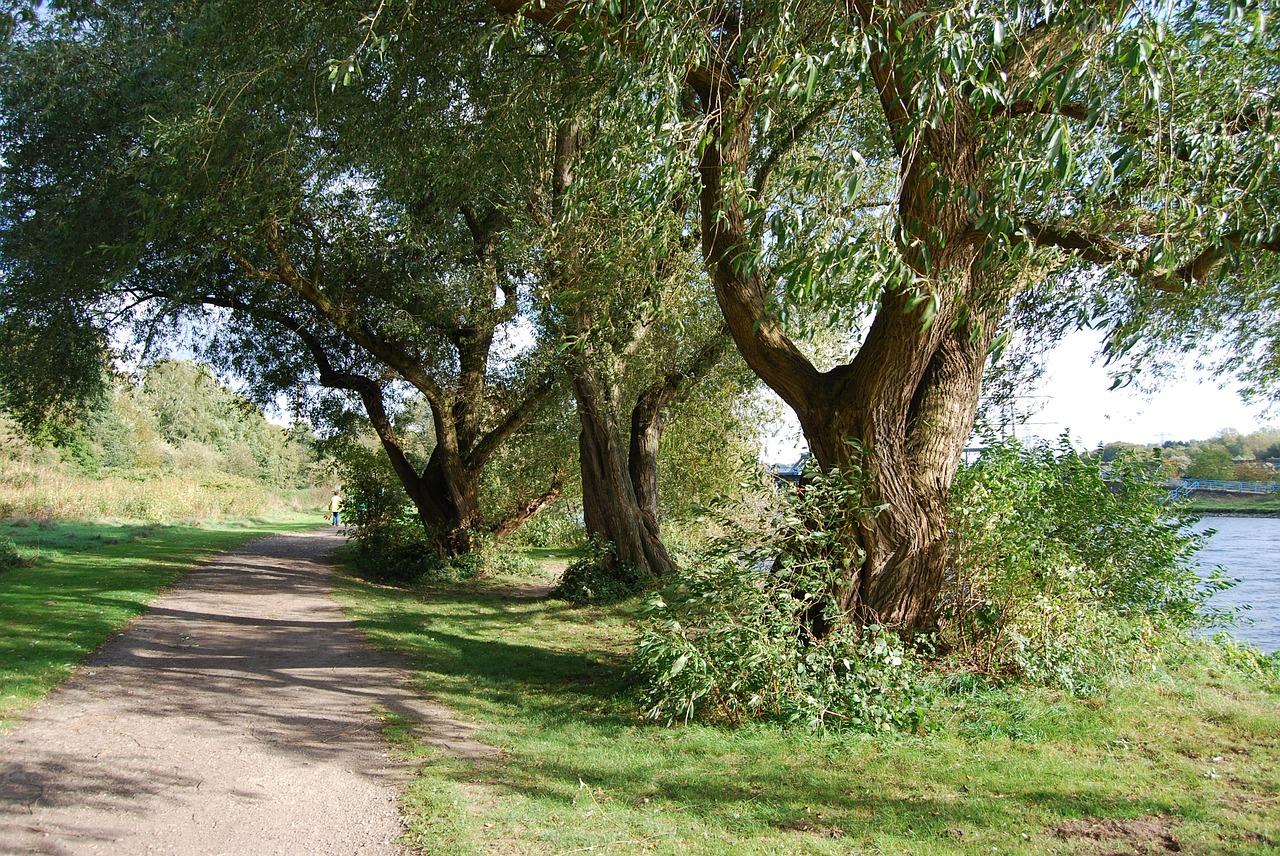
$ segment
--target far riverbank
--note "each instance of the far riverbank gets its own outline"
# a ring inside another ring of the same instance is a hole
[[[1280,500],[1272,498],[1225,498],[1221,496],[1193,496],[1188,500],[1188,506],[1191,511],[1202,516],[1245,517],[1267,517],[1280,518]]]

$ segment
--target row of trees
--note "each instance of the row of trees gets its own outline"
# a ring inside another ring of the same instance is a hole
[[[1099,447],[1094,455],[1108,464],[1125,453],[1135,453],[1140,457],[1150,456],[1161,463],[1170,476],[1200,479],[1269,482],[1280,478],[1280,431],[1263,430],[1246,434],[1228,429],[1208,439],[1166,441],[1156,448],[1122,442],[1109,443]]]
[[[255,404],[225,388],[206,367],[187,361],[162,360],[134,373],[113,375],[104,394],[93,401],[77,424],[36,440],[51,441],[60,456],[90,476],[114,473],[138,474],[165,472],[196,474],[227,473],[277,488],[307,488],[327,480],[325,467],[317,460],[314,435],[302,425],[288,431],[267,421]],[[46,456],[39,447],[14,436],[0,452],[0,458],[37,461]],[[12,426],[6,418],[6,435]]]
[[[1109,328],[1108,351],[1137,370],[1157,366],[1161,354],[1203,341],[1229,341],[1231,365],[1262,390],[1274,375],[1277,136],[1276,38],[1256,3],[1004,2],[709,3],[541,2],[270,4],[247,0],[157,8],[112,0],[32,14],[19,6],[3,65],[0,243],[6,353],[32,353],[53,338],[55,371],[22,385],[16,365],[1,366],[32,424],[78,398],[106,330],[133,324],[139,337],[204,330],[208,354],[267,394],[304,385],[327,389],[328,416],[355,407],[367,418],[440,551],[468,551],[480,526],[478,483],[507,443],[542,420],[564,419],[557,395],[572,391],[587,526],[616,545],[617,559],[658,576],[670,567],[658,521],[655,477],[665,409],[711,372],[743,391],[757,378],[795,411],[819,467],[865,473],[865,500],[835,539],[843,570],[823,584],[832,619],[931,625],[948,554],[947,495],[975,417],[985,366],[1019,330],[1034,342],[1087,322]],[[408,390],[426,400],[435,441],[425,465],[411,461],[392,415]],[[549,455],[545,490],[554,490],[560,469]]]

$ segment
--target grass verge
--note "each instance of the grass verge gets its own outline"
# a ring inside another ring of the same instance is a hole
[[[1220,514],[1236,514],[1266,516],[1280,516],[1280,499],[1271,498],[1261,499],[1252,497],[1244,498],[1226,498],[1222,497],[1204,498],[1193,496],[1189,501],[1189,509],[1197,514],[1207,515]]]
[[[0,572],[0,732],[13,724],[15,716],[45,696],[53,687],[66,680],[91,652],[143,610],[161,588],[173,582],[183,571],[219,552],[273,533],[316,528],[315,515],[309,515],[196,525],[49,523],[37,525],[30,521],[0,521],[0,541],[7,538],[16,545],[21,562]]]
[[[1280,842],[1280,694],[1254,685],[1205,653],[1188,660],[1176,674],[1134,683],[1092,700],[1018,688],[951,693],[934,708],[929,732],[913,736],[798,733],[760,726],[729,730],[701,725],[666,728],[639,721],[624,669],[638,607],[578,608],[529,596],[521,587],[549,580],[501,579],[481,589],[425,588],[416,593],[346,580],[340,597],[374,643],[409,655],[420,690],[477,724],[496,753],[478,762],[450,758],[419,742],[405,722],[388,722],[389,735],[422,766],[404,801],[411,843],[431,854],[514,853],[822,854],[1159,853],[1273,853]]]

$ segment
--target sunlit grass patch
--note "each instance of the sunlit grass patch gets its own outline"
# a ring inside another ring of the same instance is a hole
[[[10,538],[27,561],[0,574],[0,729],[11,725],[14,717],[71,675],[89,653],[145,609],[156,593],[187,569],[217,553],[274,532],[315,528],[310,517],[267,520],[246,520],[187,526],[148,524],[33,523],[22,519],[0,521],[0,538]]]
[[[517,580],[503,579],[498,589],[458,587],[411,592],[347,581],[341,595],[373,641],[408,653],[417,671],[418,689],[483,727],[477,738],[503,749],[498,757],[470,762],[431,753],[405,801],[411,840],[429,853],[653,852],[658,853],[1027,853],[1166,852],[1171,843],[1187,853],[1265,853],[1280,839],[1273,816],[1280,794],[1279,697],[1192,652],[1175,674],[1118,684],[1099,696],[1081,698],[1047,689],[989,686],[941,694],[921,735],[825,734],[758,724],[731,730],[702,725],[666,728],[642,722],[626,665],[640,604],[578,608],[528,595]]]

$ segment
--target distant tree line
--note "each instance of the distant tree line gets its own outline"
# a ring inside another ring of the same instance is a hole
[[[114,472],[220,472],[249,479],[276,488],[303,488],[324,477],[313,451],[314,437],[310,429],[300,424],[291,430],[268,422],[257,405],[223,385],[206,366],[187,361],[161,360],[135,372],[116,372],[103,392],[79,421],[36,436],[34,445],[12,436],[1,454],[9,458],[37,455],[40,445],[52,449],[57,456],[92,476]]]
[[[1123,442],[1114,442],[1099,446],[1092,454],[1108,464],[1125,452],[1136,453],[1158,462],[1170,476],[1209,480],[1267,482],[1280,482],[1280,430],[1268,429],[1245,434],[1232,429],[1227,429],[1210,438],[1202,440],[1168,440],[1157,446],[1148,446]]]

